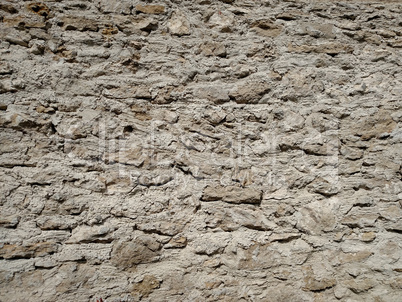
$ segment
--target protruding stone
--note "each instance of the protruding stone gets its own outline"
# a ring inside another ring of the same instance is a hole
[[[374,232],[367,232],[360,234],[360,240],[364,242],[372,242],[376,237],[376,233]]]
[[[151,275],[146,275],[140,283],[134,284],[132,293],[135,297],[135,295],[139,295],[140,299],[148,297],[150,293],[151,293],[156,289],[160,287],[160,282],[155,276]]]
[[[263,82],[247,82],[239,84],[238,86],[229,93],[230,98],[234,100],[236,103],[243,104],[255,104],[259,102],[263,95],[270,91],[271,87],[272,88],[270,84],[262,81]]]
[[[277,37],[282,31],[282,26],[268,20],[258,20],[260,21],[256,21],[251,24],[251,31],[253,31],[260,35],[267,37]]]
[[[203,201],[216,201],[221,200],[225,202],[237,204],[245,203],[256,204],[260,204],[262,196],[262,191],[251,188],[242,188],[234,186],[226,186],[228,187],[220,186],[207,186],[204,190],[202,198]]]
[[[53,242],[40,242],[35,244],[23,245],[7,244],[3,245],[0,249],[0,258],[6,259],[29,258],[35,257],[39,257],[53,253],[57,251],[57,244]]]
[[[178,11],[177,11],[172,14],[172,15],[169,21],[168,22],[168,26],[169,32],[173,35],[179,36],[190,35],[190,23],[186,17],[182,12]]]
[[[165,7],[162,5],[137,5],[136,8],[137,11],[142,13],[149,14],[164,14],[165,12]]]
[[[123,269],[128,269],[138,264],[155,262],[159,259],[161,244],[156,241],[154,237],[148,236],[142,236],[137,238],[133,241],[126,242],[122,242],[115,244],[112,252],[112,256],[111,260],[114,265]]]
[[[297,46],[289,45],[289,48],[288,46],[290,52],[303,53],[308,53],[312,52],[321,53],[325,53],[331,55],[336,55],[342,53],[350,53],[354,50],[353,46],[345,44],[343,44],[335,42],[331,42],[329,43],[314,45],[305,45]]]
[[[114,229],[113,227],[103,226],[97,226],[91,227],[83,225],[78,227],[74,229],[72,235],[66,243],[72,244],[77,243],[83,243],[96,242],[100,243],[111,242],[110,234]]]
[[[223,12],[217,11],[219,12],[216,12],[210,17],[208,22],[209,26],[218,30],[221,32],[226,33],[232,33],[235,28],[235,18],[234,14],[231,13],[227,11]]]
[[[178,235],[174,237],[165,245],[164,246],[165,249],[174,248],[183,248],[187,246],[187,238],[178,234],[180,235]]]
[[[94,20],[83,17],[78,17],[71,16],[67,17],[64,17],[61,19],[61,23],[64,27],[65,30],[69,30],[88,31],[97,31],[98,29],[98,23]]]
[[[225,57],[226,55],[226,50],[225,45],[217,42],[206,42],[200,45],[200,50],[199,50],[203,55],[208,56],[212,56]]]
[[[7,228],[15,228],[18,224],[20,220],[20,216],[16,215],[11,215],[9,216],[0,216],[0,226]]]
[[[370,289],[374,287],[376,283],[373,279],[362,279],[360,280],[353,280],[345,281],[344,283],[346,286],[347,287],[355,293],[357,294],[368,291]]]

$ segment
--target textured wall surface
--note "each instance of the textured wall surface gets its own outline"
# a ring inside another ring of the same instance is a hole
[[[0,301],[140,301],[402,301],[402,1],[226,0],[161,1],[69,0],[34,2],[17,0],[0,0]]]

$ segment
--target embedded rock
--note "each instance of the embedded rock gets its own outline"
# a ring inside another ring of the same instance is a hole
[[[214,201],[221,200],[225,202],[237,204],[246,203],[255,204],[259,204],[261,201],[262,195],[261,191],[250,188],[244,188],[232,186],[225,187],[221,186],[209,186],[204,189],[202,200],[205,201]]]

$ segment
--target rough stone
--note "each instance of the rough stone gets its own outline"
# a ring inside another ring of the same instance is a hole
[[[267,93],[271,88],[271,84],[264,82],[257,83],[255,82],[249,83],[245,82],[247,83],[241,84],[229,93],[229,97],[237,103],[242,104],[255,104],[259,102],[263,95]]]
[[[39,257],[53,253],[57,251],[57,244],[50,242],[42,242],[30,245],[26,245],[4,244],[0,249],[0,257],[4,259],[8,259],[25,258]]]
[[[181,36],[188,35],[191,33],[190,30],[190,24],[188,20],[185,15],[182,12],[178,11],[173,13],[168,23],[168,27],[169,31],[172,35]]]
[[[165,7],[162,5],[138,5],[135,7],[138,12],[139,12],[147,14],[161,14],[165,13]]]
[[[116,243],[113,248],[111,259],[112,263],[116,266],[123,269],[128,269],[134,266],[139,264],[150,263],[158,261],[160,253],[161,244],[155,241],[154,237],[142,236],[143,237],[136,238],[135,241],[123,242]]]
[[[0,301],[294,301],[399,301],[402,294],[401,275],[402,269],[402,199],[401,166],[402,153],[401,0],[285,1],[211,0],[179,1],[85,0],[59,1],[0,1]]]
[[[202,201],[214,201],[221,200],[225,202],[239,204],[243,203],[258,204],[261,202],[262,192],[251,188],[244,188],[232,186],[225,187],[221,186],[207,186],[203,192]]]

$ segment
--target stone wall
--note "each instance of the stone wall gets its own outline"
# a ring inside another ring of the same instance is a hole
[[[0,0],[0,301],[232,301],[402,301],[402,167],[402,1],[244,0],[143,1],[131,0],[65,0],[36,2],[16,0]]]

